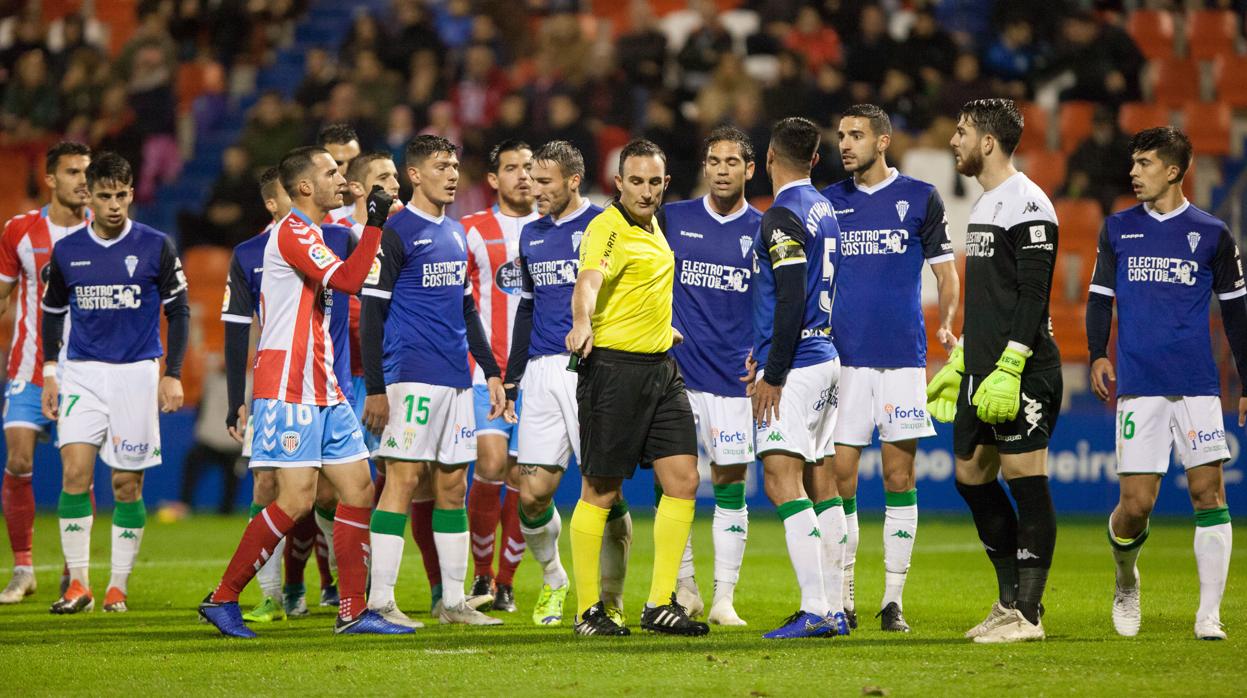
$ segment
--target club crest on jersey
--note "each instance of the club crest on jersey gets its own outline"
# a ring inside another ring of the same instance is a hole
[[[281,444],[284,451],[288,454],[293,454],[299,447],[301,439],[299,433],[294,431],[287,431],[282,433],[281,438]]]
[[[138,260],[137,256],[133,255],[127,255],[124,260],[124,264],[127,270],[129,277],[132,278],[137,268]]]
[[[910,206],[909,202],[905,200],[898,200],[895,205],[898,217],[903,222]]]
[[[578,251],[581,241],[583,237],[583,231],[578,230],[572,233],[571,239],[573,248],[574,251]]]
[[[753,242],[752,236],[746,235],[742,235],[739,239],[740,246],[742,257],[747,256],[752,246]]]
[[[333,261],[334,255],[325,245],[318,243],[311,245],[308,249],[308,256],[318,269],[324,269]]]
[[[1191,252],[1195,252],[1201,237],[1200,233],[1193,231],[1187,233],[1187,239]]]

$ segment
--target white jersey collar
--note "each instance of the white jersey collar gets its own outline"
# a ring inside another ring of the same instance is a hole
[[[1168,213],[1162,214],[1156,211],[1149,203],[1145,203],[1144,207],[1148,215],[1155,220],[1162,222],[1169,220],[1185,212],[1190,206],[1189,200],[1184,199],[1181,205]]]
[[[855,179],[851,180],[858,191],[868,195],[872,195],[892,184],[898,178],[899,174],[898,170],[894,167],[890,167],[888,176],[883,180],[872,186],[866,186],[858,184]]]
[[[735,220],[741,217],[748,211],[749,205],[747,201],[742,200],[742,204],[739,209],[725,216],[719,214],[712,208],[710,195],[706,194],[702,199],[705,210],[714,220],[720,224],[725,224]]]
[[[121,232],[116,238],[106,239],[99,236],[94,230],[94,224],[88,225],[88,230],[91,237],[96,243],[104,247],[110,247],[121,241],[128,235],[132,228],[133,220],[127,218],[126,222]]]
[[[812,185],[811,179],[807,177],[802,179],[795,180],[785,185],[775,192],[775,196],[776,198],[785,191],[792,188],[804,185]]]
[[[585,212],[592,204],[590,200],[586,197],[582,197],[581,205],[577,209],[570,213],[565,211],[563,216],[557,219],[552,218],[552,222],[556,227],[576,218]]]
[[[445,218],[444,212],[441,216],[434,217],[415,206],[414,203],[409,202],[406,208],[416,215],[430,222],[437,224],[444,222]]]

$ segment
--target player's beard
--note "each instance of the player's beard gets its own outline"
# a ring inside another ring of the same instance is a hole
[[[981,153],[976,149],[961,157],[957,162],[957,170],[959,174],[969,177],[976,177],[983,171],[983,159]]]

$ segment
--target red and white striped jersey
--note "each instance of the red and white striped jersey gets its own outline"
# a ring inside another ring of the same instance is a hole
[[[468,215],[461,219],[468,245],[468,275],[481,318],[498,365],[505,370],[511,343],[511,330],[519,302],[522,283],[521,272],[518,262],[520,233],[524,225],[538,218],[536,211],[521,217],[509,216],[501,213],[496,204],[489,209]],[[486,381],[483,371],[469,358],[473,368],[473,381],[483,385]]]
[[[48,206],[13,217],[7,222],[0,238],[0,280],[15,284],[16,304],[12,347],[10,352],[7,373],[8,381],[26,381],[42,386],[42,366],[43,362],[41,336],[42,310],[40,304],[44,291],[46,268],[51,259],[52,247],[65,236],[82,228],[86,222],[70,227],[63,227],[53,224],[48,217]]]
[[[349,305],[349,332],[351,375],[357,377],[363,376],[362,353],[360,346],[360,330],[361,303],[358,296],[352,296]],[[352,233],[353,241],[357,244],[362,234],[364,225],[355,220],[354,215],[356,204],[349,204],[330,211],[327,215],[324,223],[341,226],[350,229]]]
[[[327,281],[343,262],[324,242],[320,228],[299,210],[294,209],[273,228],[264,252],[260,297],[261,330],[254,367],[254,397],[323,406],[337,404],[346,401],[333,371],[334,348],[329,329],[330,317],[326,312],[326,305],[332,302],[332,293],[326,286]]]

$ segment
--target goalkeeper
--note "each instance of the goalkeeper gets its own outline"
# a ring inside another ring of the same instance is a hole
[[[968,504],[981,540],[996,571],[1000,598],[986,619],[965,634],[981,644],[1043,639],[1040,605],[1055,544],[1056,526],[1046,470],[1047,446],[1060,409],[1062,386],[1060,355],[1051,335],[1048,305],[1059,230],[1053,207],[1043,190],[1014,168],[1011,156],[1024,128],[1022,118],[1011,99],[986,99],[969,102],[963,107],[951,144],[960,174],[976,177],[985,191],[972,208],[968,226],[964,335],[948,364],[935,375],[927,389],[928,409],[938,421],[953,421],[957,489]],[[1002,473],[1017,506],[1016,513],[997,477]]]

